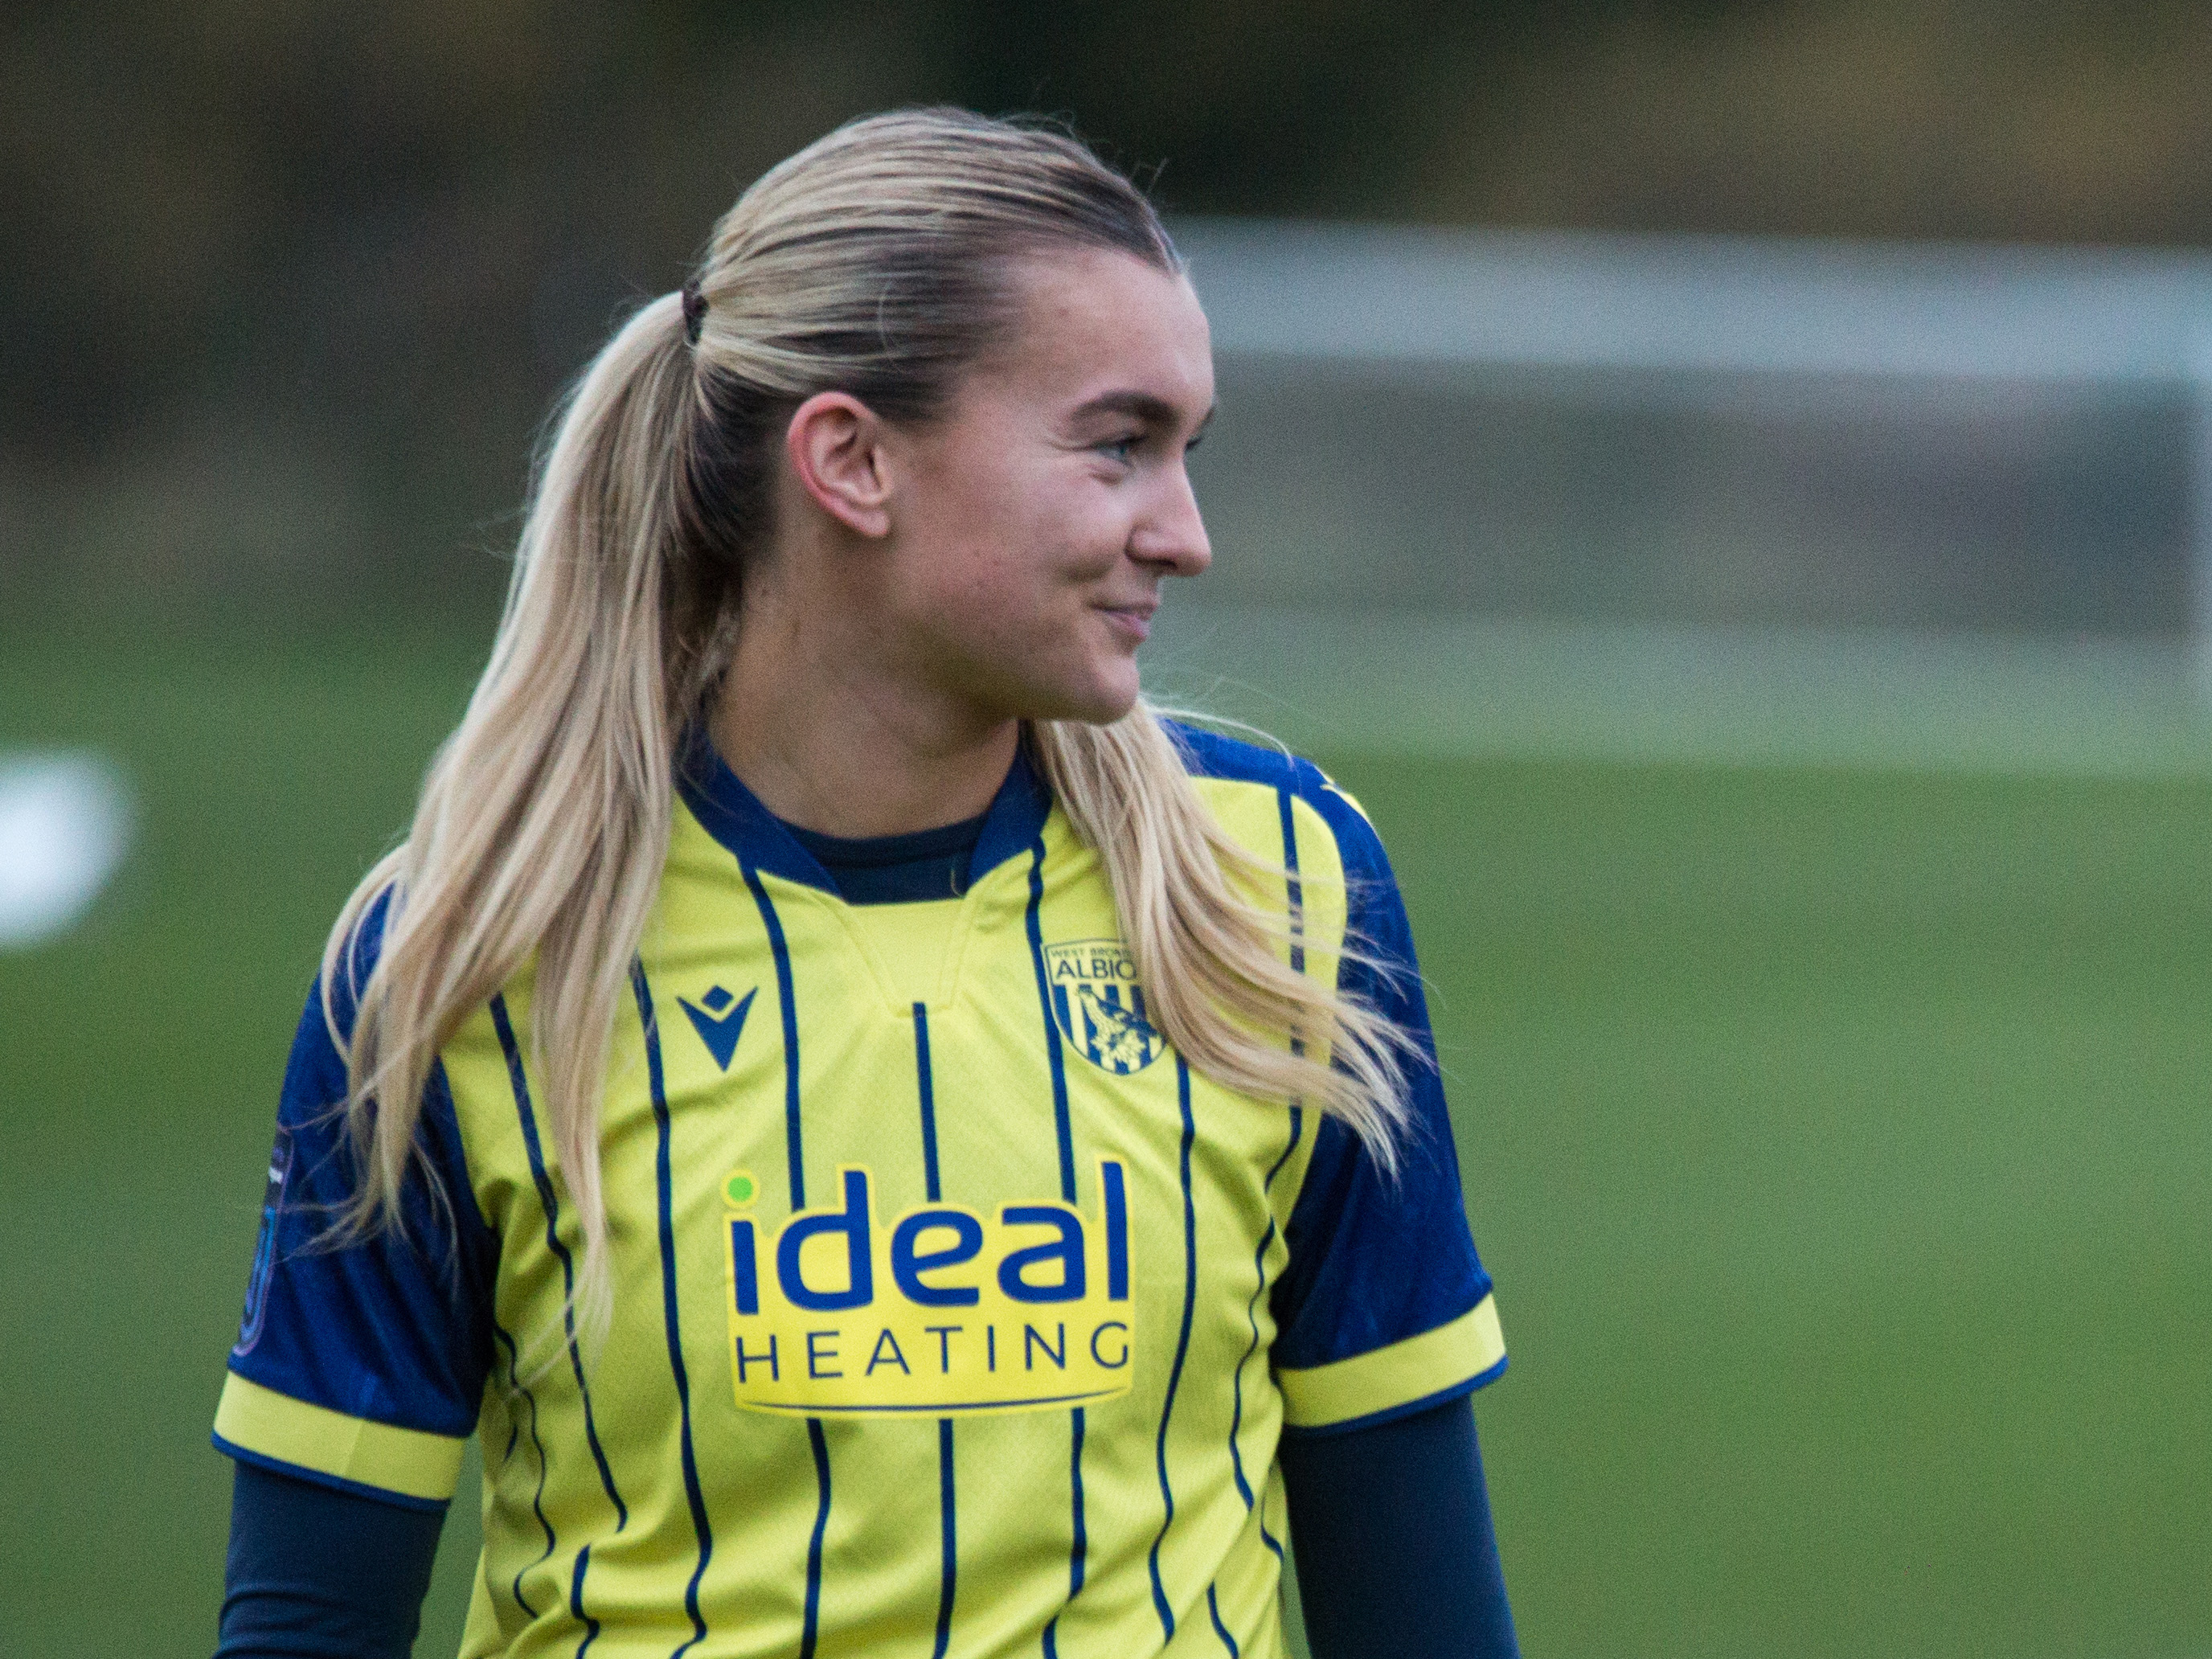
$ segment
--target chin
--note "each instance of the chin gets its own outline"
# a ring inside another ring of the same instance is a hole
[[[1140,686],[1132,663],[1127,674],[1105,674],[1084,685],[1054,687],[1037,696],[1026,717],[1034,720],[1069,720],[1094,725],[1109,725],[1127,715],[1138,702]]]

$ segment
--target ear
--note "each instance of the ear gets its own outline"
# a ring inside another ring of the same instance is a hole
[[[873,539],[890,532],[890,476],[884,447],[884,423],[860,400],[844,392],[820,392],[800,404],[791,418],[786,434],[787,454],[796,477],[814,503],[850,530]]]

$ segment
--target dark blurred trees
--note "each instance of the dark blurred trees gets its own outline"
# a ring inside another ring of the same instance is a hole
[[[479,604],[495,586],[531,434],[550,398],[629,300],[675,285],[714,217],[762,167],[852,113],[917,100],[1062,113],[1178,210],[1917,235],[2200,240],[2212,225],[2212,14],[2196,5],[1887,0],[1428,3],[888,0],[884,3],[399,0],[370,8],[313,0],[17,0],[0,27],[0,605],[170,603],[198,614],[297,601]]]

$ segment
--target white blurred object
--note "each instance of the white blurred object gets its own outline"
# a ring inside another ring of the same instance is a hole
[[[2112,390],[2146,385],[2201,391],[2212,367],[2203,350],[2212,316],[2212,263],[2196,252],[1471,228],[1464,229],[1193,217],[1173,227],[1205,301],[1218,353],[1385,364],[1481,364],[1636,374],[1995,382]]]
[[[1384,375],[1468,368],[1521,371],[1529,402],[1671,404],[1744,412],[1756,405],[1833,411],[1888,401],[1893,410],[1951,408],[1967,425],[1991,413],[2172,405],[2182,418],[2172,479],[2182,486],[2185,608],[2161,630],[2191,634],[2191,695],[2212,701],[2212,259],[2192,251],[1409,227],[1194,217],[1173,227],[1206,307],[1218,356],[1313,370],[1328,363]],[[1793,499],[1805,481],[1784,477],[1766,485],[1774,499]],[[1601,500],[1602,479],[1584,479],[1571,495],[1577,501]],[[1833,569],[1809,561],[1807,590],[1834,580]],[[2081,465],[2091,477],[2111,463],[2094,454]]]
[[[103,757],[86,751],[0,752],[0,950],[28,948],[64,932],[84,913],[118,866],[131,839],[131,793],[118,769]]]

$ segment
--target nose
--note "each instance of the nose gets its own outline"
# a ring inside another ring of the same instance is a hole
[[[1163,574],[1193,577],[1203,574],[1212,563],[1211,545],[1186,468],[1179,464],[1163,471],[1158,493],[1133,527],[1127,547],[1132,557],[1163,568]]]

